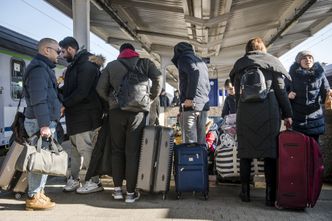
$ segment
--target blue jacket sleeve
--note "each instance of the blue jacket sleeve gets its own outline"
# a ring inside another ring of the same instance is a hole
[[[30,102],[35,116],[38,122],[38,124],[40,128],[42,127],[49,126],[50,120],[50,112],[49,107],[47,102],[48,80],[48,73],[41,67],[32,70],[29,74],[28,79],[27,90],[30,97]]]
[[[295,91],[293,90],[292,81],[290,79],[286,78],[284,79],[286,92],[288,93],[292,91]]]
[[[322,102],[324,103],[326,99],[326,96],[330,89],[330,86],[325,74],[323,74],[322,83],[320,89],[320,93],[322,98]]]
[[[196,93],[199,77],[199,70],[194,62],[190,58],[184,57],[185,58],[181,59],[179,67],[181,70],[186,76],[187,81],[185,82],[187,83],[185,87],[185,99],[193,100],[196,95]]]

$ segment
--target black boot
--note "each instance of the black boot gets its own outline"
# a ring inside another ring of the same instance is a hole
[[[242,183],[242,187],[239,197],[240,195],[240,199],[243,201],[241,202],[250,202],[250,184],[248,183]]]
[[[266,206],[274,207],[275,206],[276,196],[276,189],[271,185],[267,185],[266,188],[266,200],[265,202]]]

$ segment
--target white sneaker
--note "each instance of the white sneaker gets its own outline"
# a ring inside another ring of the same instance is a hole
[[[70,192],[74,191],[80,187],[80,184],[79,180],[74,180],[73,177],[69,177],[68,181],[67,179],[67,184],[64,186],[63,191],[68,192]]]
[[[124,199],[122,190],[121,189],[119,190],[114,190],[113,194],[112,195],[115,200],[120,200]]]
[[[139,199],[140,197],[140,193],[137,191],[133,192],[135,193],[128,193],[127,191],[127,193],[125,201],[127,203],[133,203]]]
[[[86,181],[86,183],[81,187],[76,190],[77,193],[82,194],[94,193],[95,192],[103,191],[104,189],[101,184],[100,181],[97,183],[93,182],[90,178],[90,180]]]

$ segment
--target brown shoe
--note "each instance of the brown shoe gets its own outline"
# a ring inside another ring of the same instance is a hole
[[[35,210],[42,210],[54,208],[55,204],[54,202],[51,202],[41,196],[41,193],[37,193],[31,198],[26,199],[26,210],[32,211]],[[47,198],[49,199],[48,196]]]
[[[46,196],[44,190],[41,190],[40,193],[40,197],[49,202],[53,202],[52,201],[49,197]]]

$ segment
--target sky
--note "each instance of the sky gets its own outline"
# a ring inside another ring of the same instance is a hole
[[[4,26],[8,28],[37,40],[46,37],[54,38],[59,41],[63,39],[64,37],[73,35],[72,27],[73,23],[71,19],[47,3],[42,0],[0,0],[0,25]],[[306,50],[311,50],[314,56],[315,61],[324,62],[332,65],[332,23],[326,27],[299,45],[280,57],[281,62],[283,63],[287,70],[294,61],[296,55],[299,51]],[[90,38],[90,50],[92,53],[101,54],[105,56],[108,62],[115,59],[118,55],[118,51],[95,35],[91,33]]]
[[[294,62],[297,53],[303,50],[307,50],[312,51],[314,58],[315,61],[323,62],[328,64],[332,64],[332,23],[331,23],[319,31],[311,37],[309,38],[286,53],[279,58],[283,64],[286,68],[286,70],[289,70],[289,68]]]
[[[45,37],[49,37],[59,41],[68,36],[73,36],[73,20],[43,0],[0,0],[0,25],[4,26],[19,33],[26,35],[36,40],[39,40]],[[90,52],[97,54],[101,54],[105,56],[108,62],[117,58],[118,51],[94,34],[90,34]]]

